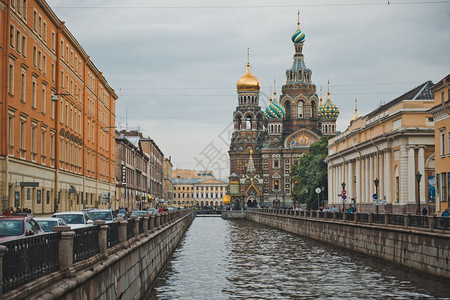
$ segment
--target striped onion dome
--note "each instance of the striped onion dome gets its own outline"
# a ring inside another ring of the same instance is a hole
[[[292,41],[296,44],[300,43],[303,44],[305,40],[305,35],[299,28],[293,35],[291,39],[292,39]]]
[[[266,109],[265,112],[265,116],[269,119],[283,119],[285,115],[285,109],[282,104],[280,104],[275,98]]]

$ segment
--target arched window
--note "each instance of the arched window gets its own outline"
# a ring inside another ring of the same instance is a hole
[[[297,105],[298,118],[303,118],[304,116],[304,105],[303,101],[299,101]]]
[[[312,118],[316,118],[316,106],[315,101],[312,101],[311,104],[311,116]]]
[[[236,128],[237,130],[241,130],[242,129],[241,116],[238,116],[236,119],[237,124]]]
[[[246,129],[252,129],[252,120],[251,116],[247,116],[246,121]]]
[[[290,118],[291,110],[291,106],[290,101],[286,101],[285,104],[286,114],[286,118],[288,119]]]

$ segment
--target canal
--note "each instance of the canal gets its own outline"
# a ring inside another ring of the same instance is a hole
[[[363,256],[248,221],[242,220],[225,220],[215,217],[196,217],[165,270],[161,275],[150,295],[151,299],[291,299],[295,298],[310,299],[326,298],[343,299],[373,299],[378,298],[395,299],[450,298],[450,286],[441,282],[425,278],[415,273]]]

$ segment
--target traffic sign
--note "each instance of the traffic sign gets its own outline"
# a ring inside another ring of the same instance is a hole
[[[346,195],[342,195],[342,199],[344,200],[348,197]]]
[[[378,199],[378,195],[377,194],[373,194],[373,199],[376,200]]]
[[[336,196],[341,197],[342,197],[342,194],[339,194]]]
[[[344,191],[343,189],[341,193],[344,195],[346,194],[346,190],[344,188]]]
[[[321,190],[318,186],[315,190],[316,193],[319,194],[320,194]]]

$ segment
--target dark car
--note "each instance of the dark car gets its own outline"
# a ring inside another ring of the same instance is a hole
[[[0,243],[21,238],[34,235],[43,234],[44,232],[38,224],[33,218],[26,216],[9,216],[0,218]]]

